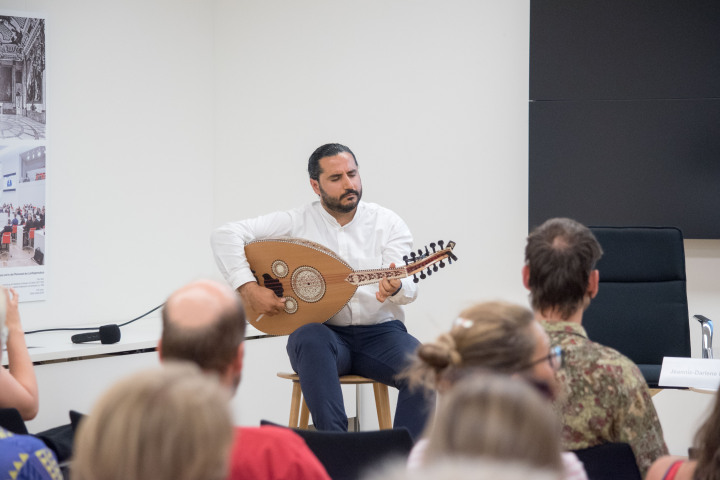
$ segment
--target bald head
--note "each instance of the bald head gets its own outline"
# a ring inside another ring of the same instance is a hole
[[[218,320],[223,314],[231,313],[239,307],[237,294],[228,287],[220,283],[208,280],[199,280],[182,287],[173,293],[167,300],[164,308],[167,319],[179,327],[192,329],[206,326]]]
[[[245,316],[239,297],[229,287],[213,281],[201,280],[189,284],[179,289],[168,298],[162,312],[163,330],[160,345],[161,360],[169,359],[191,361],[204,370],[216,372],[222,376],[230,369],[237,365],[238,357],[242,355],[241,346],[245,333]]]

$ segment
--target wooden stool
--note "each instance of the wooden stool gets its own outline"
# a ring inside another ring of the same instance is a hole
[[[346,385],[373,384],[379,427],[381,429],[388,429],[392,428],[392,424],[388,390],[388,386],[384,384],[362,376],[356,375],[345,375],[339,377],[340,385]],[[307,429],[309,422],[309,411],[302,393],[298,374],[279,372],[276,376],[293,381],[293,385],[289,421],[289,427],[296,428]]]

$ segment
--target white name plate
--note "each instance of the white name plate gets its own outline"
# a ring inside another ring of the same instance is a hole
[[[717,390],[720,385],[720,359],[687,358],[679,357],[664,357],[659,380],[659,386],[672,387],[677,387],[700,388],[704,389]]]

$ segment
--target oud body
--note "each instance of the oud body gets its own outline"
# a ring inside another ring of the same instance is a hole
[[[413,275],[427,268],[430,274],[432,265],[437,271],[437,263],[442,264],[443,259],[456,260],[452,252],[455,242],[449,242],[447,248],[425,255],[419,254],[416,261],[403,267],[356,271],[335,253],[320,244],[299,238],[262,239],[245,245],[246,257],[259,285],[273,290],[276,295],[285,299],[285,308],[281,313],[271,316],[254,311],[251,307],[245,305],[247,322],[259,330],[270,335],[286,335],[303,325],[310,323],[323,323],[341,310],[353,296],[358,286],[377,283],[384,278],[399,279]]]

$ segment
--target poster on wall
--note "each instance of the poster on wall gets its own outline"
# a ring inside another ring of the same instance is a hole
[[[45,19],[14,14],[0,10],[0,177],[2,181],[0,192],[0,284],[13,288],[18,292],[20,301],[45,300],[46,250],[46,177],[47,155],[46,119],[47,89],[45,61]]]

